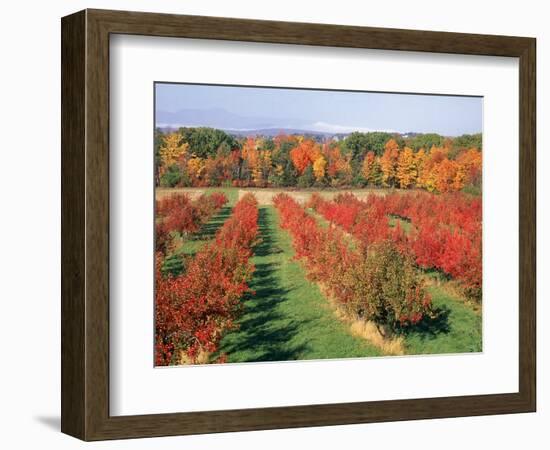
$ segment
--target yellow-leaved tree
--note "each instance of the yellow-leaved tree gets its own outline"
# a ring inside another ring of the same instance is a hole
[[[187,171],[189,176],[193,182],[193,183],[198,184],[202,177],[204,173],[205,167],[205,162],[203,159],[193,156],[187,163]]]
[[[327,164],[327,162],[325,158],[321,155],[314,161],[313,166],[313,171],[317,182],[321,182],[324,179],[325,175],[325,171]]]
[[[424,148],[420,148],[415,155],[415,163],[417,174],[416,182],[415,182],[417,187],[422,187],[422,183],[425,165],[427,159],[427,155]]]
[[[457,161],[460,165],[465,177],[464,182],[466,184],[472,184],[476,186],[481,186],[482,168],[482,155],[480,151],[476,148],[472,148],[468,150],[463,152],[457,157]]]
[[[378,159],[373,151],[369,151],[366,155],[363,161],[361,169],[361,173],[363,177],[369,185],[379,185],[381,178],[381,172],[380,165]]]
[[[172,165],[177,163],[186,153],[189,146],[187,142],[182,143],[182,138],[181,134],[177,133],[169,133],[164,137],[163,142],[159,149],[159,153],[162,165],[164,169]]]
[[[404,148],[399,154],[397,165],[396,176],[399,183],[400,188],[406,189],[414,185],[416,182],[418,174],[417,171],[416,159],[414,153],[412,149],[408,147],[404,147]]]
[[[397,142],[392,138],[386,142],[385,146],[385,150],[380,160],[380,165],[382,173],[382,182],[384,186],[395,186],[397,164],[399,153],[399,148]]]
[[[438,190],[438,183],[440,187],[443,185],[439,171],[439,165],[443,160],[447,159],[448,153],[448,149],[441,147],[432,146],[429,152],[422,156],[422,161],[421,163],[417,153],[417,165],[421,164],[422,168],[419,172],[417,182],[417,186],[421,187],[431,192]]]

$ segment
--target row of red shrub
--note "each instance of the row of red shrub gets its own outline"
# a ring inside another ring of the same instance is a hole
[[[156,250],[165,253],[170,242],[170,236],[172,232],[177,232],[184,235],[197,232],[203,224],[207,222],[213,215],[227,203],[227,197],[222,193],[216,192],[208,195],[201,194],[196,200],[191,200],[190,196],[184,193],[173,194],[156,202],[156,218],[161,220],[156,220],[156,235],[155,246]]]
[[[411,194],[394,193],[385,196],[370,194],[363,202],[350,193],[338,195],[333,202],[325,201],[318,195],[313,195],[308,204],[329,221],[338,225],[357,238],[364,247],[389,238],[393,240],[401,250],[411,252],[420,267],[437,269],[460,282],[468,295],[473,298],[479,299],[481,295],[482,281],[482,245],[481,200],[459,193],[436,195],[422,192]],[[388,215],[397,216],[411,222],[411,233],[405,234],[398,223],[396,227],[389,227]]]
[[[400,251],[392,240],[383,239],[366,248],[352,248],[341,230],[333,226],[324,228],[294,200],[286,194],[278,194],[273,201],[280,214],[282,227],[291,233],[297,258],[302,260],[311,279],[322,284],[330,296],[335,299],[346,312],[353,317],[371,320],[386,329],[394,331],[398,328],[417,323],[431,311],[431,300],[417,274],[413,259],[405,253]]]
[[[253,194],[246,194],[235,206],[231,216],[218,231],[214,241],[203,246],[188,263],[185,273],[176,277],[169,275],[165,277],[161,272],[163,253],[157,252],[156,271],[155,319],[156,335],[155,357],[156,365],[168,365],[180,360],[183,353],[189,362],[197,362],[197,357],[202,353],[211,353],[216,351],[225,331],[234,327],[242,307],[241,298],[249,289],[248,284],[254,269],[249,260],[258,234],[258,213],[257,202]]]
[[[389,226],[389,221],[386,207],[380,197],[375,195],[369,196],[368,202],[363,202],[351,193],[338,194],[333,201],[328,201],[322,198],[319,194],[315,193],[310,198],[306,206],[312,208],[330,222],[340,226],[347,232],[357,238],[359,242],[365,249],[372,244],[384,241],[390,239],[396,242],[401,242],[403,239],[403,232],[400,227],[393,228]]]
[[[409,237],[409,244],[416,257],[417,265],[426,268],[434,268],[441,271],[460,282],[469,296],[480,300],[482,292],[482,200],[478,197],[473,197],[460,193],[452,193],[437,195],[420,192],[413,194],[393,194],[386,196],[385,201],[387,213],[410,220],[412,227]]]

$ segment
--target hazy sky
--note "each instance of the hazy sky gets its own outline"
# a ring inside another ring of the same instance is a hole
[[[317,131],[336,132],[364,131],[433,132],[451,136],[482,131],[482,97],[467,97],[356,92],[262,88],[156,83],[156,126],[209,126],[228,129],[289,128]]]

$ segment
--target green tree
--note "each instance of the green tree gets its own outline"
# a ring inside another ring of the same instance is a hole
[[[164,134],[160,128],[155,128],[154,135],[154,147],[155,169],[155,185],[158,186],[160,185],[160,168],[161,164],[160,149],[163,143]]]
[[[258,149],[263,150],[268,150],[272,151],[275,150],[275,145],[274,141],[272,137],[268,137],[264,140],[263,141],[261,147]]]
[[[422,148],[431,150],[432,146],[440,147],[443,145],[445,138],[437,133],[428,133],[426,134],[419,134],[415,136],[415,137],[411,139],[409,147],[416,151]]]
[[[160,186],[165,187],[174,187],[178,185],[182,179],[182,175],[180,169],[177,165],[172,165],[167,168],[165,173],[160,177]]]
[[[458,150],[463,149],[478,148],[476,149],[482,150],[482,136],[481,132],[476,134],[464,134],[453,139],[452,142],[452,146]]]
[[[297,181],[297,173],[291,160],[290,153],[295,144],[291,142],[283,142],[278,148],[274,148],[272,155],[272,163],[274,167],[280,167],[283,169],[281,174],[273,174],[270,181],[277,186],[283,187],[284,186],[295,186]]]
[[[387,132],[352,132],[347,138],[343,140],[341,146],[344,151],[352,154],[352,159],[355,161],[362,161],[363,158],[367,151],[372,151],[379,156],[384,152],[384,146],[388,140],[395,136]],[[397,143],[401,146],[400,142]]]
[[[201,158],[206,158],[211,156],[215,156],[218,150],[222,145],[226,148],[232,149],[238,147],[237,142],[234,137],[221,130],[205,127],[201,127],[197,128],[180,128],[179,132],[182,136],[183,140],[189,144],[189,153]]]
[[[298,177],[297,183],[299,187],[304,188],[312,187],[313,186],[315,182],[315,178],[313,170],[312,165],[309,165],[301,176]]]

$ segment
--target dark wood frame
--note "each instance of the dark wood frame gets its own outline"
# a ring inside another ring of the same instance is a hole
[[[85,440],[94,440],[301,427],[524,412],[535,411],[536,407],[536,248],[536,99],[535,95],[536,42],[534,38],[481,35],[343,26],[98,10],[85,10],[63,18],[61,26],[62,34],[62,408],[61,427],[63,432]],[[520,177],[519,196],[519,393],[282,407],[254,409],[113,417],[109,415],[109,82],[109,35],[124,34],[360,48],[515,57],[519,58]]]

